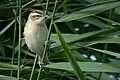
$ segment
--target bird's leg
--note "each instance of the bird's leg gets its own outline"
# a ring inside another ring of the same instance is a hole
[[[41,60],[39,55],[38,60],[39,67],[41,67]]]
[[[42,64],[43,66],[44,62],[45,61],[41,61],[43,56],[42,57],[43,54],[39,55],[38,54],[39,57],[38,58],[39,62],[38,60],[39,66],[40,68]],[[48,49],[50,45],[49,41],[45,41],[44,44],[46,47],[47,45],[47,49]],[[47,59],[46,56],[45,54],[45,59]]]
[[[39,54],[38,57],[38,63],[40,68],[42,64],[43,66],[43,63],[41,63],[41,58]]]

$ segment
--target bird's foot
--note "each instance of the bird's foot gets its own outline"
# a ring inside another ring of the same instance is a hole
[[[49,41],[45,41],[44,44],[46,46],[50,46],[50,42]]]
[[[44,63],[41,62],[41,59],[39,55],[38,60],[39,58],[38,63],[40,68]]]
[[[39,67],[40,67],[45,63],[41,63],[39,60]]]

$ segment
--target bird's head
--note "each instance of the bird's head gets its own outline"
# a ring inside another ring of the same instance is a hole
[[[45,23],[45,16],[44,16],[42,11],[38,10],[36,10],[32,11],[29,15],[28,20],[34,22],[36,24]]]

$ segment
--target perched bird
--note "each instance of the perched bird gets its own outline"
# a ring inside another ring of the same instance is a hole
[[[47,25],[46,27],[45,21],[45,17],[41,11],[39,10],[35,10],[33,11],[29,14],[27,22],[24,28],[24,34],[25,42],[30,50],[30,51],[35,53],[39,55],[41,59],[42,56],[41,56],[43,52],[44,48],[44,44],[47,38],[48,32]]]

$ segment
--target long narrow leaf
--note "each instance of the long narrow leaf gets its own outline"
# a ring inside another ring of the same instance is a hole
[[[17,70],[18,69],[17,65],[7,64],[9,63],[4,63],[0,62],[0,69],[5,70]]]
[[[118,53],[110,51],[98,49],[93,48],[89,48],[98,52],[99,52],[113,56],[118,57],[120,58],[120,53]]]
[[[17,78],[9,76],[1,75],[0,76],[0,80],[17,80]],[[22,79],[25,80],[27,79]]]
[[[119,7],[120,5],[120,1],[114,1],[116,2],[111,2],[102,4],[96,5],[86,8],[83,9],[72,13],[70,14],[68,14],[64,16],[59,19],[58,19],[54,22],[62,22],[75,20],[86,17],[91,16],[92,16],[99,13],[104,11],[107,10],[117,7]]]
[[[71,36],[69,36],[73,39],[70,39],[66,42],[68,43],[80,40],[84,40],[90,38],[96,37],[100,35],[110,34],[111,33],[116,32],[120,30],[120,27],[115,27],[117,28],[108,29],[95,31],[90,32],[81,34],[82,35],[76,35],[76,37],[74,36],[75,37]],[[58,41],[58,43],[52,44],[51,48],[53,48],[61,45],[60,44]],[[55,39],[56,39],[56,38],[55,37]],[[67,38],[66,37],[66,39],[67,39]]]
[[[82,71],[89,72],[107,72],[120,73],[120,71],[119,67],[117,68],[116,66],[104,63],[94,62],[77,62],[81,68]],[[44,66],[45,67],[55,69],[60,69],[69,71],[73,71],[73,69],[69,62],[60,62],[58,63],[52,63],[48,65]]]
[[[1,36],[4,32],[8,30],[15,21],[15,19],[7,25],[1,32],[0,30],[0,34]]]
[[[60,32],[55,23],[54,22],[54,26],[60,41],[62,45],[67,56],[76,74],[79,80],[86,80],[83,73],[82,72],[75,59],[72,55],[72,53],[65,41],[63,37]]]
[[[80,19],[78,21],[90,24],[92,24],[102,29],[110,28],[114,28],[113,27],[104,23],[98,19],[93,17],[88,17]]]

